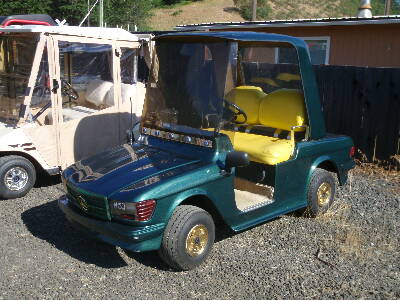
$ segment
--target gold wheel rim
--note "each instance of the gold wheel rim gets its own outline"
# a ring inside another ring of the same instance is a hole
[[[328,204],[330,200],[332,192],[332,187],[329,183],[325,182],[319,186],[317,193],[318,203],[319,206],[324,206]]]
[[[203,225],[195,225],[189,232],[187,236],[186,243],[186,250],[187,254],[193,257],[195,257],[203,253],[206,248],[208,241],[208,229]]]

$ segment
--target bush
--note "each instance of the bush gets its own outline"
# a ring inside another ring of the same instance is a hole
[[[252,18],[252,0],[234,0],[235,7],[236,6],[239,10],[239,12],[242,17],[247,20],[251,20]],[[257,3],[257,20],[263,19],[267,19],[270,14],[272,10],[270,6],[267,2],[266,0],[258,0]]]

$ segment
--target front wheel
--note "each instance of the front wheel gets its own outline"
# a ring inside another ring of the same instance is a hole
[[[306,211],[313,217],[315,217],[326,212],[333,202],[334,200],[336,189],[336,183],[334,178],[331,173],[325,170],[320,168],[316,168],[312,174],[308,187],[308,206]]]
[[[175,269],[182,270],[189,270],[196,267],[206,260],[213,246],[215,235],[215,226],[212,218],[210,214],[204,210],[194,206],[187,205],[183,205],[177,207],[170,219],[164,232],[162,243],[159,253],[161,258],[170,266]]]
[[[14,155],[0,157],[0,198],[5,199],[10,199],[22,197],[27,194],[34,184],[36,180],[36,173],[35,168],[30,161],[22,157]]]

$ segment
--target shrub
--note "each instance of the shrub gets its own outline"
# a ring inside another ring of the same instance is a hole
[[[239,10],[239,12],[242,17],[247,20],[251,20],[252,18],[252,0],[234,0],[235,7],[236,6]],[[266,0],[258,0],[257,3],[257,9],[256,11],[257,15],[257,19],[267,19],[270,14],[272,10],[270,6],[267,2]]]

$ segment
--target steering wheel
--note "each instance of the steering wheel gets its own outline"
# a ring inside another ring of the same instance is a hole
[[[72,100],[75,101],[79,98],[79,95],[77,91],[73,88],[69,82],[63,79],[61,79],[62,86],[61,89],[62,94],[68,96],[70,101]]]
[[[224,98],[224,103],[226,103],[226,104],[234,109],[234,111],[230,110],[233,114],[233,121],[237,124],[243,124],[247,122],[247,116],[243,109],[242,109],[236,104],[229,101],[225,99]],[[237,120],[240,115],[242,115],[244,119],[245,120],[241,122],[237,121]]]

